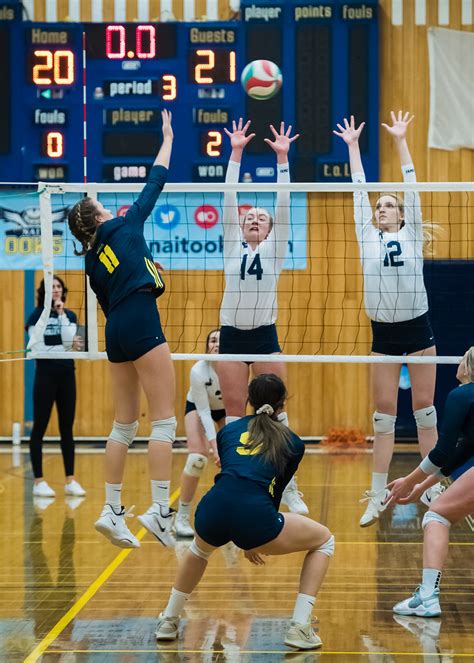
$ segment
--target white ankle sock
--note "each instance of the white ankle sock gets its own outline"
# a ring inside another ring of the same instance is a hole
[[[372,475],[372,483],[371,490],[375,492],[380,492],[386,487],[388,479],[388,473],[375,473],[375,471]]]
[[[312,611],[315,603],[316,597],[312,596],[302,593],[298,593],[294,609],[292,620],[295,622],[302,624],[306,624],[311,622]]]
[[[170,508],[169,507],[170,481],[158,480],[151,480],[152,501],[164,507]]]
[[[442,574],[441,570],[428,568],[423,568],[422,584],[420,590],[420,594],[422,598],[426,598],[432,595],[435,589],[439,588],[439,586]]]
[[[167,605],[163,613],[165,617],[179,617],[184,607],[186,601],[190,595],[177,590],[173,587],[171,591],[170,597]]]
[[[190,515],[190,510],[191,504],[189,503],[184,503],[180,501],[179,502],[179,506],[178,513],[184,515]]]
[[[112,484],[105,482],[105,502],[114,508],[114,510],[120,512],[122,503],[121,497],[122,483],[116,484]]]

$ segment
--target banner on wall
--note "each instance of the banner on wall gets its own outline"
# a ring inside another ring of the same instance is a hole
[[[430,77],[430,110],[428,144],[430,148],[453,150],[464,148],[474,149],[474,132],[473,128],[474,108],[474,33],[435,27],[428,29],[428,38]]]
[[[165,269],[214,270],[223,270],[223,231],[222,227],[223,195],[217,194],[165,194],[160,197],[145,226],[145,238],[153,256]],[[39,201],[37,194],[0,190],[0,270],[42,270]],[[77,195],[66,194],[62,196],[54,196],[52,209],[54,266],[57,271],[83,269],[83,258],[74,255],[74,242],[67,223],[68,208],[77,201]],[[291,196],[290,225],[286,269],[306,269],[306,194],[300,193]],[[251,207],[264,207],[275,218],[276,196],[270,192],[239,196],[239,211],[242,215]],[[115,215],[124,215],[133,201],[131,194],[100,194],[100,202]]]

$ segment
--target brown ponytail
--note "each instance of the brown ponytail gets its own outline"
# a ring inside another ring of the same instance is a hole
[[[74,244],[74,253],[79,256],[84,255],[88,252],[94,243],[97,229],[97,217],[99,213],[96,206],[96,201],[89,197],[85,197],[73,206],[68,213],[68,223],[71,232],[74,236],[82,245],[82,250],[78,251]]]
[[[278,421],[275,412],[283,408],[287,395],[286,387],[281,379],[273,374],[262,374],[253,379],[249,386],[248,393],[248,401],[255,410],[257,416],[251,420],[248,428],[249,436],[249,441],[245,448],[260,455],[281,474],[284,472],[287,461],[292,454],[291,434],[287,426]]]

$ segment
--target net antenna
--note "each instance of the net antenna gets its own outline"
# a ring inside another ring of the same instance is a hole
[[[343,243],[343,259],[347,247],[354,242],[352,197],[340,195],[363,191],[379,194],[384,193],[424,192],[433,196],[444,193],[450,194],[461,193],[467,195],[463,217],[464,248],[462,257],[470,259],[469,247],[472,240],[469,221],[472,216],[472,194],[474,190],[474,183],[469,182],[425,183],[378,182],[358,184],[348,183],[329,184],[325,183],[257,184],[167,184],[157,205],[161,205],[179,194],[187,201],[190,194],[200,197],[201,201],[206,202],[206,194],[218,194],[222,211],[223,195],[227,190],[238,193],[248,200],[256,201],[256,194],[274,194],[279,191],[288,191],[293,194],[307,194],[303,197],[307,202],[306,234],[310,237],[319,224],[340,224],[344,231],[344,239],[328,239],[329,235],[320,235],[317,241],[319,255],[329,256],[327,245],[330,241]],[[54,269],[52,196],[58,195],[70,205],[83,195],[97,198],[101,195],[115,196],[117,207],[124,202],[123,194],[132,194],[136,197],[142,190],[144,184],[100,184],[94,183],[76,184],[38,183],[40,202],[43,268],[45,284],[45,296],[44,309],[36,325],[28,346],[31,357],[46,358],[64,358],[64,353],[49,353],[41,355],[34,352],[34,344],[42,339],[51,308]],[[460,362],[461,356],[381,356],[365,354],[356,354],[355,349],[359,342],[351,341],[352,347],[349,354],[328,354],[323,348],[333,345],[337,351],[339,340],[328,342],[324,340],[320,355],[321,341],[304,341],[305,331],[300,324],[302,341],[297,343],[291,342],[299,348],[297,354],[272,355],[272,361],[292,363],[300,362],[315,363],[397,363],[455,364]],[[183,311],[178,308],[183,302],[182,292],[176,293],[171,292],[167,314],[171,349],[177,351],[172,354],[173,360],[242,361],[268,361],[268,355],[210,355],[197,352],[181,352],[182,346],[189,347],[182,339],[187,323],[186,312],[187,298]],[[98,325],[97,300],[87,280],[85,301],[87,314],[86,351],[68,351],[68,357],[76,359],[104,359],[106,354],[102,352]],[[339,196],[332,208],[333,219],[328,220],[324,215],[328,210],[327,201],[330,196]],[[323,333],[325,324],[326,303],[321,306],[313,306],[312,312],[321,314]],[[307,255],[307,269],[303,276],[314,276],[316,268],[312,263],[311,256]],[[333,297],[336,304],[338,291],[329,289],[325,294],[324,302],[330,302]],[[355,309],[363,311],[362,298],[363,293],[361,289],[357,294],[360,300]],[[212,319],[217,320],[219,302],[212,308]],[[180,315],[185,319],[181,328],[176,332],[177,320]],[[291,274],[295,284],[299,276],[294,269],[286,272]],[[299,294],[308,294],[307,286],[302,285]],[[222,293],[214,291],[216,303],[220,301]],[[451,241],[448,236],[448,259],[451,251]],[[293,332],[291,318],[286,329]],[[287,312],[280,306],[280,319]],[[194,294],[190,291],[186,295],[190,302]],[[352,264],[358,261],[353,250]],[[186,213],[187,222],[191,227],[193,223]],[[182,270],[185,274],[189,274],[189,266]],[[365,339],[362,347],[370,349]],[[166,256],[158,256],[157,260],[166,260]],[[349,275],[344,272],[339,275],[345,278]],[[308,245],[316,244],[312,238]],[[199,334],[204,331],[201,323]],[[285,325],[277,321],[279,328]],[[221,266],[215,269],[220,274]],[[435,208],[439,203],[431,203]],[[454,205],[455,212],[461,214]],[[316,213],[308,213],[316,208]],[[368,325],[366,318],[362,324]],[[217,281],[215,276],[208,277]],[[322,289],[315,294],[321,295]],[[324,208],[323,213],[317,208]],[[191,347],[197,347],[195,342]]]

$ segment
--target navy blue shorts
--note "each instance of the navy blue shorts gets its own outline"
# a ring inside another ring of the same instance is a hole
[[[263,326],[249,330],[243,330],[228,326],[222,326],[220,329],[219,352],[223,354],[271,354],[281,352],[276,328],[275,324]],[[254,362],[244,362],[251,365]]]
[[[211,415],[214,422],[217,422],[224,418],[225,418],[226,414],[225,409],[214,410],[210,409]],[[190,412],[197,410],[195,403],[186,400],[185,412],[185,416]]]
[[[434,334],[429,319],[428,313],[426,313],[414,319],[400,322],[388,323],[375,321],[371,321],[373,335],[372,352],[388,355],[403,355],[410,354],[435,346]]]
[[[195,514],[194,526],[199,537],[212,546],[220,547],[232,540],[240,549],[249,550],[261,546],[275,539],[283,529],[284,523],[284,516],[277,511],[269,495],[249,481],[222,477],[200,501]]]
[[[157,346],[166,342],[161,326],[159,314],[154,293],[147,291],[136,291],[125,298],[111,311],[107,319],[105,330],[106,350],[109,361],[118,363],[136,360]]]

